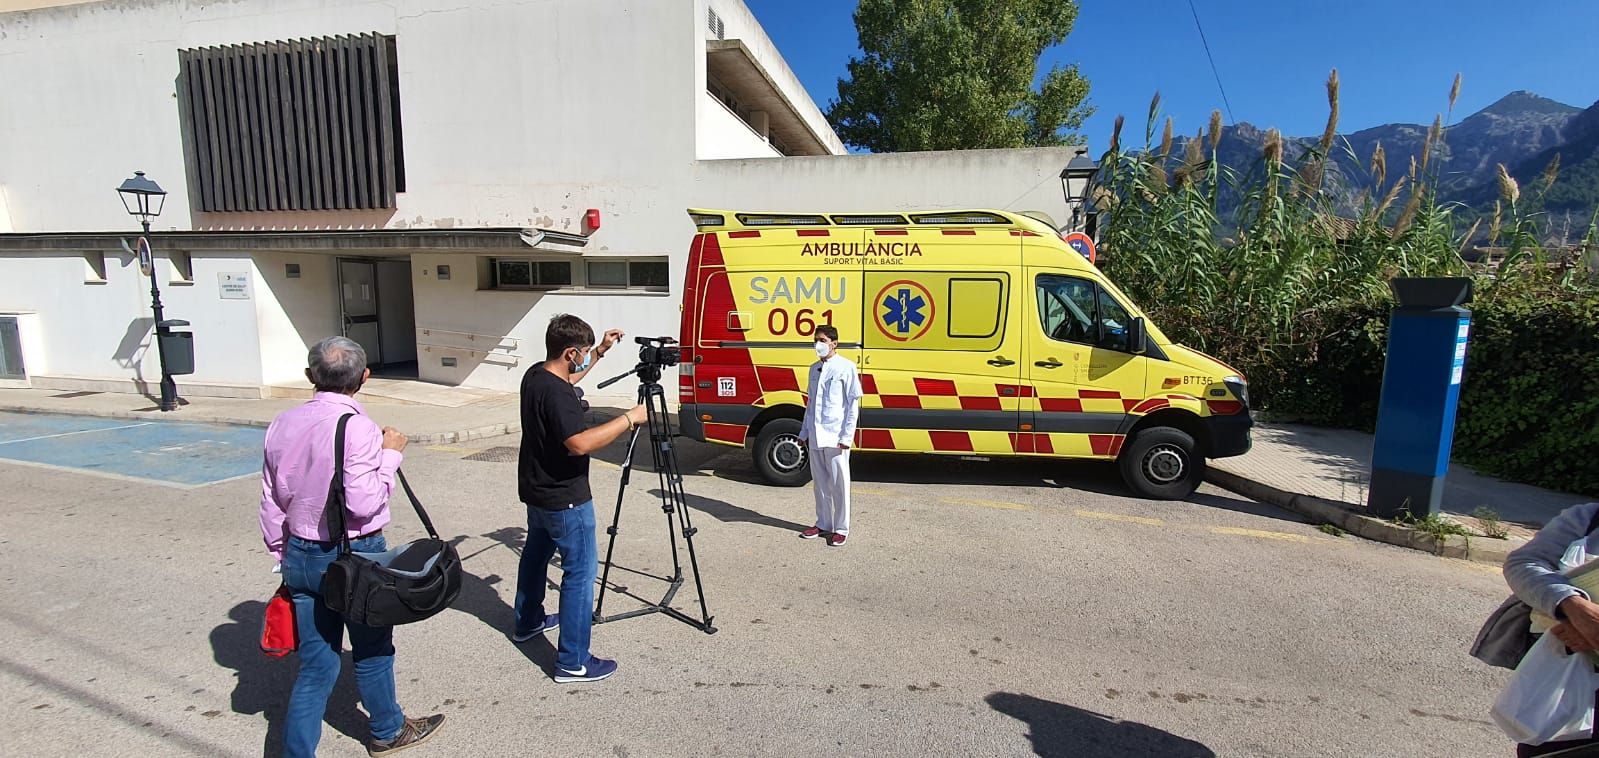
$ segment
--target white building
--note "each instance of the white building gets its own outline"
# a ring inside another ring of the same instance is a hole
[[[0,120],[0,383],[49,388],[150,392],[158,375],[148,281],[127,249],[139,229],[113,192],[137,168],[169,192],[152,239],[166,318],[192,321],[197,370],[178,380],[182,394],[257,397],[302,386],[306,346],[323,337],[344,332],[366,345],[376,369],[438,383],[510,390],[543,354],[542,335],[548,316],[565,311],[633,335],[677,334],[680,281],[693,228],[686,207],[792,210],[994,207],[1062,213],[1059,171],[1071,156],[1067,149],[850,156],[742,0],[126,0],[80,3],[3,0],[0,16],[0,75],[8,101]]]

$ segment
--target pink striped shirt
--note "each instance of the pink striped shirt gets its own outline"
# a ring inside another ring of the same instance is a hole
[[[335,540],[323,514],[333,472],[334,438],[338,417],[354,411],[346,429],[344,471],[347,534],[352,538],[383,528],[390,520],[389,501],[403,457],[400,452],[382,448],[382,431],[353,397],[319,391],[308,403],[280,414],[266,431],[260,523],[266,548],[280,562],[288,536],[326,542]]]

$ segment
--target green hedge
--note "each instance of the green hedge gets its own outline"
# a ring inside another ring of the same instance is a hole
[[[1554,287],[1538,288],[1516,284],[1494,290],[1474,305],[1474,329],[1454,446],[1454,456],[1487,473],[1569,492],[1599,495],[1599,297]]]
[[[1490,288],[1472,304],[1474,325],[1455,436],[1454,457],[1486,473],[1551,489],[1599,495],[1599,297],[1564,287],[1513,282]],[[1281,360],[1253,367],[1252,388],[1262,409],[1274,418],[1368,430],[1375,428],[1387,330],[1387,311],[1379,308],[1358,307],[1341,312],[1331,335],[1314,346],[1278,354]]]

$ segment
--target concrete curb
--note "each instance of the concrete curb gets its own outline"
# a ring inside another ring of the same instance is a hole
[[[522,425],[518,422],[510,422],[466,430],[429,434],[407,435],[412,443],[427,445],[442,444],[451,444],[484,439],[520,433]]]
[[[1315,523],[1332,525],[1363,538],[1446,557],[1496,565],[1502,565],[1510,552],[1526,542],[1518,539],[1503,540],[1481,537],[1473,539],[1454,535],[1440,539],[1430,534],[1369,516],[1346,504],[1311,496],[1292,493],[1222,470],[1210,468],[1205,479],[1210,483],[1251,499],[1280,507],[1303,516]]]

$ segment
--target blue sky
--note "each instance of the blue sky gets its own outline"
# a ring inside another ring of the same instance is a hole
[[[1391,122],[1427,123],[1446,109],[1448,91],[1457,71],[1465,77],[1454,117],[1456,121],[1515,90],[1527,90],[1582,108],[1599,99],[1599,3],[1582,0],[1194,0],[1235,119],[1301,136],[1321,133],[1327,114],[1324,83],[1330,68],[1339,68],[1342,87],[1340,131],[1347,132]],[[1178,133],[1193,133],[1223,104],[1186,0],[1081,0],[1078,22],[1065,44],[1046,52],[1039,67],[1077,62],[1091,83],[1090,102],[1098,108],[1084,130],[1094,150],[1103,149],[1117,113],[1127,115],[1127,133],[1139,135],[1152,93],[1161,91],[1164,113],[1174,116]],[[857,48],[852,17],[855,0],[745,0],[812,96],[823,109],[836,95],[836,83]]]

